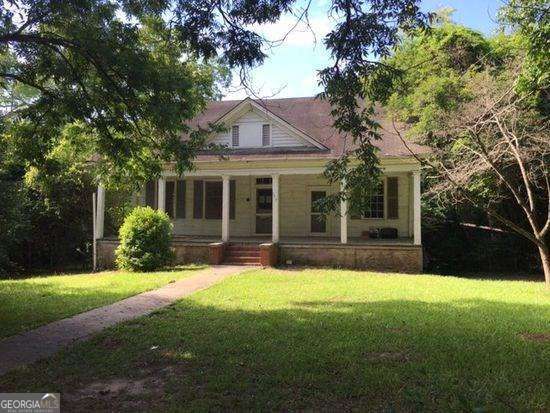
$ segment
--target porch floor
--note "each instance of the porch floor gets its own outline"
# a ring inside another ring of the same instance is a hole
[[[280,237],[279,244],[308,244],[337,245],[342,245],[339,237],[332,237],[313,236],[309,237]],[[414,244],[412,238],[382,239],[365,239],[357,237],[348,237],[348,245],[378,245],[409,246]],[[213,236],[187,235],[174,235],[174,241],[197,243],[210,243],[220,241],[221,237]],[[228,242],[239,243],[253,243],[255,244],[271,242],[271,236],[230,237]]]

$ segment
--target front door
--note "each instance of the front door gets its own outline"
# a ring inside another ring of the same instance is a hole
[[[310,231],[312,235],[326,235],[328,229],[327,220],[327,216],[321,213],[321,211],[317,205],[316,206],[316,201],[326,197],[328,193],[324,190],[311,190],[310,195]]]
[[[256,234],[272,234],[272,188],[256,188]]]

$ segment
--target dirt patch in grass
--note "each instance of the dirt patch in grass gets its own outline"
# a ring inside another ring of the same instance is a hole
[[[97,380],[77,388],[72,392],[63,393],[63,398],[67,409],[73,411],[88,411],[96,409],[100,410],[104,408],[112,411],[133,409],[144,410],[152,406],[158,406],[164,398],[166,382],[177,373],[177,368],[173,366],[167,366],[162,368],[152,369],[154,368],[137,369],[139,377],[120,377],[104,380]]]
[[[546,333],[524,333],[520,334],[521,338],[527,341],[531,341],[543,343],[550,342],[550,332]]]

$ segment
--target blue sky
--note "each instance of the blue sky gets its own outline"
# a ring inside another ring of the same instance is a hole
[[[315,32],[315,36],[304,26],[299,26],[291,32],[282,44],[268,51],[268,57],[262,66],[254,69],[251,73],[251,85],[255,95],[263,97],[286,97],[309,96],[319,92],[316,74],[318,70],[323,68],[330,64],[330,57],[323,45],[322,38],[331,29],[333,22],[327,15],[330,0],[313,0],[309,15],[311,28]],[[422,0],[422,6],[424,10],[431,11],[446,7],[452,7],[455,11],[452,17],[455,22],[462,24],[489,35],[494,33],[497,26],[496,17],[499,7],[503,4],[503,0]],[[297,20],[292,16],[284,16],[279,22],[273,25],[263,26],[256,28],[266,37],[272,40],[279,40],[287,33]],[[252,93],[239,86],[239,79],[236,75],[233,85],[225,91],[225,99],[241,99]]]

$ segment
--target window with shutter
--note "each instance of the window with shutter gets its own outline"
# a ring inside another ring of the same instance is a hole
[[[149,181],[146,183],[145,192],[145,205],[155,209],[157,208],[156,201],[156,181]]]
[[[176,190],[176,215],[175,213],[176,218],[183,219],[185,218],[186,200],[186,180],[178,180]]]
[[[203,180],[195,180],[193,187],[193,218],[198,219],[203,219]]]
[[[398,177],[387,177],[387,213],[389,219],[398,219]]]
[[[262,146],[270,146],[270,125],[268,124],[264,124],[262,127]]]
[[[370,205],[369,210],[364,212],[364,218],[375,218],[380,219],[384,218],[384,182],[382,181],[370,198]]]
[[[175,182],[173,181],[166,181],[165,198],[165,211],[170,218],[174,218],[174,209],[175,187]]]
[[[223,189],[222,182],[218,181],[205,181],[205,219],[221,219],[222,215],[222,193]]]
[[[234,125],[233,127],[232,125],[232,146],[235,146],[233,147],[239,146],[239,127],[238,125]]]

